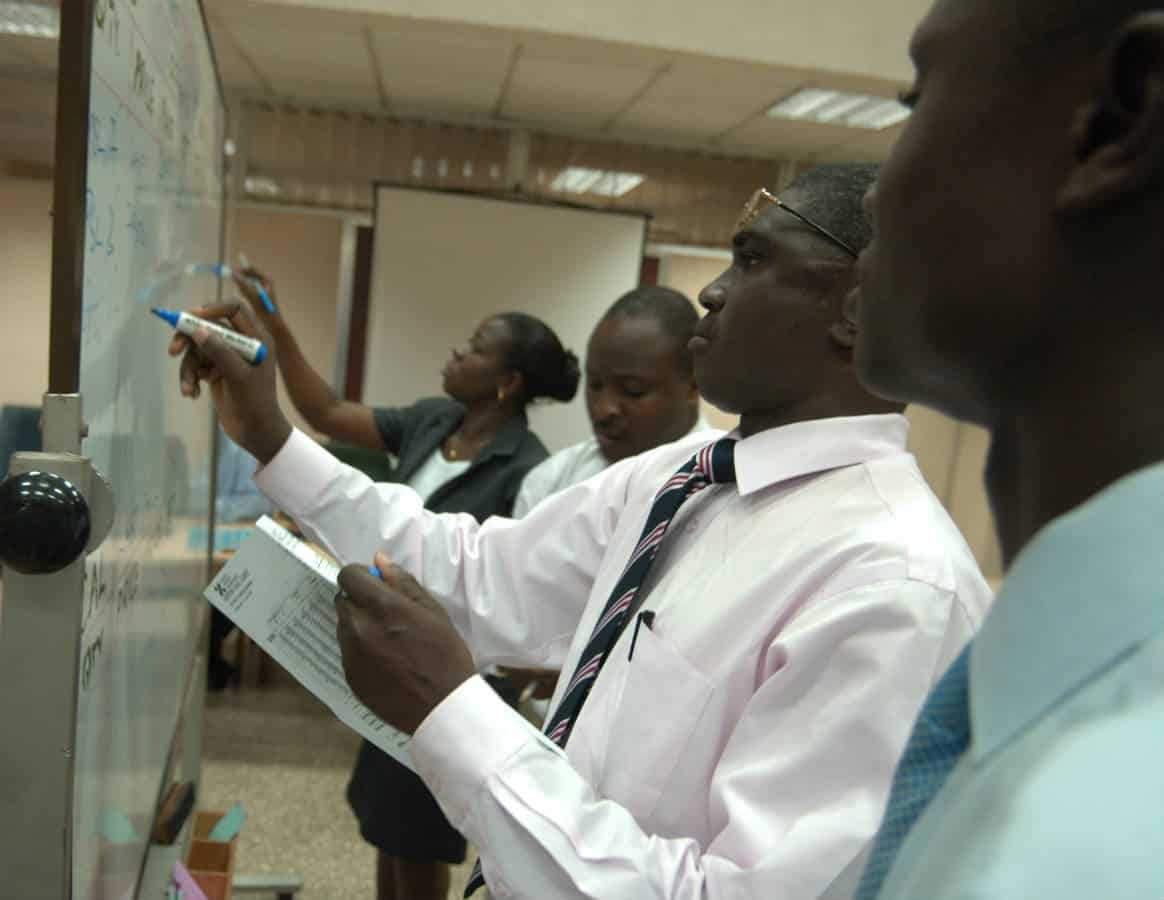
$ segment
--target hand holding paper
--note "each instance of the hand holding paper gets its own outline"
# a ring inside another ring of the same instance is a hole
[[[263,649],[361,735],[406,766],[412,767],[407,750],[409,736],[390,726],[358,700],[346,682],[337,636],[336,594],[338,566],[267,517],[260,518],[252,534],[204,592],[207,599],[233,621]],[[375,584],[372,576],[362,569],[364,576]]]
[[[339,639],[346,679],[354,694],[376,715],[405,733],[412,734],[428,714],[457,687],[476,673],[472,656],[446,614],[412,576],[389,561],[384,555],[376,554],[375,563],[384,580],[377,580],[366,566],[346,566],[337,577],[342,592],[336,597]]]

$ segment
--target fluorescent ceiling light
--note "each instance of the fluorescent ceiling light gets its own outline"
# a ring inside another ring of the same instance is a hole
[[[896,101],[880,97],[814,88],[808,88],[797,92],[773,105],[767,112],[768,117],[832,124],[847,127],[871,130],[883,130],[909,117],[909,109]]]
[[[848,122],[851,126],[879,130],[889,127],[909,117],[910,109],[897,101],[891,100],[883,100],[879,103],[868,105],[865,109],[849,117]]]
[[[840,95],[835,99],[816,109],[813,117],[818,121],[831,123],[844,119],[848,114],[853,113],[866,104],[866,98],[860,96],[846,95]]]
[[[55,7],[29,2],[15,2],[15,0],[3,0],[0,4],[0,33],[51,39],[59,38],[59,10]]]
[[[819,89],[806,89],[798,92],[774,105],[768,112],[768,116],[795,119],[802,119],[807,118],[816,110],[840,95],[835,91]]]
[[[644,176],[634,173],[616,172],[580,167],[567,167],[558,174],[551,183],[551,189],[555,191],[578,194],[590,193],[608,197],[620,197],[635,189],[645,180]]]
[[[249,194],[272,196],[278,195],[281,192],[278,184],[273,179],[263,176],[247,176],[244,181],[244,191]]]

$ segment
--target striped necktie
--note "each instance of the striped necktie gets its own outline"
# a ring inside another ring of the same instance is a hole
[[[594,627],[560,702],[545,726],[544,734],[559,747],[565,747],[575,722],[608,655],[639,605],[639,594],[671,522],[682,505],[688,498],[713,483],[735,482],[734,439],[724,438],[702,448],[661,487],[654,500],[640,538]],[[467,898],[484,884],[478,859],[463,896]]]
[[[875,900],[902,844],[914,824],[939,790],[969,745],[968,681],[970,645],[968,644],[931,692],[920,713],[895,773],[887,808],[855,896],[855,900]]]

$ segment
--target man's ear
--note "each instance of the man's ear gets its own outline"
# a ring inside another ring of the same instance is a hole
[[[1078,110],[1071,130],[1075,162],[1057,197],[1057,210],[1068,215],[1087,212],[1139,192],[1164,175],[1164,12],[1146,12],[1129,19],[1109,46],[1101,73],[1100,95]]]
[[[853,283],[849,283],[844,286],[844,297],[838,305],[838,314],[834,322],[829,329],[829,335],[832,342],[840,349],[851,353],[856,345],[858,330],[858,313],[859,291]]]

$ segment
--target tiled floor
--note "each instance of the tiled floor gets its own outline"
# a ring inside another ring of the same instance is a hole
[[[343,794],[360,740],[323,706],[284,675],[277,675],[272,684],[208,695],[205,723],[200,808],[224,809],[241,800],[248,816],[238,849],[237,872],[249,874],[278,872],[300,874],[306,882],[298,900],[374,900],[374,851],[361,839]],[[454,872],[450,898],[460,897],[473,855]]]

